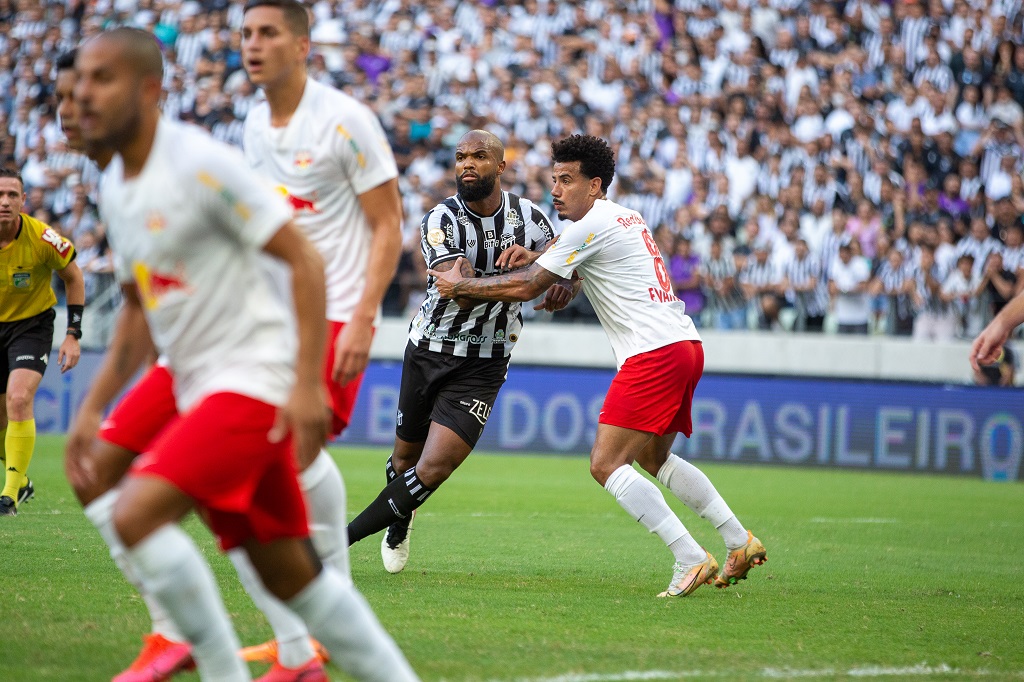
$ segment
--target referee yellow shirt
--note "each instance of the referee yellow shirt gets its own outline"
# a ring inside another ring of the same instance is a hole
[[[46,224],[27,215],[20,213],[21,227],[13,242],[0,250],[0,323],[16,321],[33,317],[56,305],[57,299],[51,285],[52,272],[62,270],[74,259],[76,253],[72,243]]]

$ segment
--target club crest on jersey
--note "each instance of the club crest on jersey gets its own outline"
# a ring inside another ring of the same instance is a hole
[[[146,218],[146,228],[149,232],[154,233],[160,232],[166,228],[166,221],[160,213],[154,211]]]
[[[445,232],[439,228],[433,228],[428,231],[427,236],[427,241],[432,247],[436,247],[442,244],[445,238]]]
[[[500,247],[503,251],[508,248],[512,246],[515,242],[515,236],[512,234],[504,234],[501,239],[500,243]]]
[[[311,166],[312,166],[313,160],[312,154],[306,150],[300,150],[295,153],[293,164],[296,170],[301,172],[308,171]]]

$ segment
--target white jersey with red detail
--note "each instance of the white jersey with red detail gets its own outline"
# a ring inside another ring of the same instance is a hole
[[[558,239],[536,262],[559,277],[569,278],[575,270],[582,279],[583,290],[592,305],[610,341],[619,367],[630,357],[684,340],[700,341],[700,337],[692,321],[685,313],[685,304],[674,295],[670,276],[652,234],[640,214],[608,200],[598,200],[581,220],[568,224]]]
[[[241,153],[193,126],[161,118],[151,152],[139,176],[125,180],[121,156],[115,156],[107,170],[100,196],[100,207],[115,258],[115,271],[119,282],[136,284],[155,344],[175,378],[175,392],[179,411],[184,413],[208,395],[223,392],[240,393],[277,406],[285,402],[294,382],[294,361],[297,343],[290,311],[267,273],[264,245],[291,219],[290,209],[268,180],[250,169]]]
[[[370,109],[355,99],[333,88],[307,78],[300,103],[285,127],[272,127],[268,102],[257,104],[245,118],[243,142],[246,158],[254,170],[269,177],[293,208],[295,221],[314,243],[324,260],[327,289],[327,319],[343,322],[350,321],[365,288],[372,232],[358,196],[398,176],[397,165],[381,124]]]

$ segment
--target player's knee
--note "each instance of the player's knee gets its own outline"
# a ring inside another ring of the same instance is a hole
[[[34,396],[33,391],[25,389],[17,389],[8,391],[6,401],[7,415],[10,420],[17,421],[23,421],[32,418],[32,408]]]
[[[608,479],[614,471],[618,468],[618,464],[613,465],[603,460],[592,457],[590,464],[590,472],[595,481],[603,487]]]
[[[404,457],[396,452],[392,454],[391,462],[396,474],[401,474],[417,465],[418,457],[406,456]]]
[[[416,475],[425,486],[429,488],[436,489],[449,478],[456,468],[452,462],[443,460],[441,461],[420,461],[416,466]]]

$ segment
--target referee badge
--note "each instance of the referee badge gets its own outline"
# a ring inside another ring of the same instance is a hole
[[[14,288],[23,289],[30,287],[31,279],[31,272],[14,272],[12,278],[12,283]]]
[[[427,232],[427,241],[431,246],[436,247],[443,243],[445,236],[444,231],[439,228],[433,228]]]

